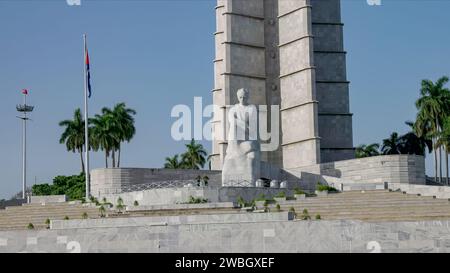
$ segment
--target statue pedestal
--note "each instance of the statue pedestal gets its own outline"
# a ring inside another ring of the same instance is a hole
[[[260,178],[259,169],[260,171],[259,161],[254,162],[255,159],[251,160],[245,155],[235,157],[231,158],[227,158],[223,167],[222,176],[222,186],[227,187],[255,187],[256,180]]]

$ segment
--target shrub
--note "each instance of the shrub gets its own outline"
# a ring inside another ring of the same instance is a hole
[[[278,192],[275,196],[277,198],[286,198],[286,193],[283,191]]]
[[[294,217],[297,217],[297,215],[294,207],[290,207],[289,209],[289,213],[290,212],[294,213]]]
[[[139,206],[139,203],[136,199],[133,204],[135,206]]]
[[[205,186],[208,186],[209,178],[209,177],[205,175],[204,177],[203,175],[203,179],[202,177]]]
[[[104,204],[108,203],[106,197],[103,197],[102,201]]]
[[[50,220],[48,217],[45,221],[46,228],[49,229],[50,227]]]
[[[302,213],[301,218],[303,220],[310,220],[311,218],[307,209],[304,209]]]
[[[237,198],[237,202],[240,208],[242,208],[246,206],[246,203],[244,199],[240,196]]]
[[[66,215],[64,218],[64,220],[69,220],[69,217]]]
[[[27,229],[31,230],[34,229],[34,225],[31,223],[29,223],[27,227]]]
[[[100,217],[103,217],[101,218],[105,217],[105,212],[106,210],[104,206],[103,205],[99,207]]]
[[[266,198],[264,194],[262,193],[259,195],[258,196],[255,200],[256,201],[266,201]]]
[[[117,201],[116,209],[117,209],[119,213],[121,213],[125,206],[124,205],[123,200],[120,196]]]
[[[208,201],[207,199],[199,198],[201,197],[195,198],[197,197],[190,196],[188,203],[191,204],[207,203]]]
[[[317,214],[315,217],[316,220],[321,220],[321,218],[320,214]]]
[[[276,209],[279,213],[281,211],[281,207],[280,204],[278,204],[276,205]]]
[[[320,192],[324,191],[333,192],[338,192],[336,191],[338,190],[333,187],[326,185],[322,184],[319,182],[316,186],[316,190]]]
[[[82,215],[82,219],[87,219],[88,217],[88,215],[85,211]]]
[[[34,196],[51,195],[61,195],[65,194],[69,200],[80,200],[85,198],[85,177],[84,173],[79,175],[67,176],[56,176],[53,180],[53,184],[37,184],[32,186],[32,191]]]
[[[306,194],[304,191],[299,188],[295,188],[294,191],[294,193],[298,195],[302,194]]]

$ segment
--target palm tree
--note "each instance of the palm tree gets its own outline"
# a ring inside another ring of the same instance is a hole
[[[206,159],[207,153],[202,144],[197,144],[193,138],[190,143],[186,145],[187,150],[186,152],[182,154],[182,161],[184,165],[187,169],[198,169],[203,168],[206,161]]]
[[[381,148],[382,153],[385,155],[401,154],[402,148],[401,141],[400,143],[400,138],[398,137],[398,133],[394,132],[393,132],[390,136],[389,138],[383,140],[383,144]]]
[[[449,185],[449,163],[448,158],[450,150],[450,117],[449,115],[445,121],[444,120],[444,125],[442,130],[440,133],[437,143],[438,146],[443,148],[445,152],[445,162],[446,184]]]
[[[112,150],[116,147],[119,140],[116,132],[112,130],[113,126],[113,121],[111,115],[100,115],[96,114],[94,118],[90,119],[90,123],[94,124],[93,125],[92,132],[93,139],[92,146],[94,150],[101,150],[105,152],[105,165],[108,169],[108,158]]]
[[[134,125],[134,119],[133,115],[136,115],[136,110],[129,108],[127,108],[125,103],[122,102],[115,105],[112,110],[106,107],[102,108],[102,114],[105,115],[110,116],[112,122],[110,125],[113,132],[118,140],[115,144],[112,150],[113,167],[120,167],[121,149],[121,143],[125,141],[129,142],[134,136],[136,132],[136,129]],[[118,153],[117,165],[116,162],[116,157],[115,159],[116,150]]]
[[[432,151],[432,142],[430,138],[426,136],[419,137],[415,131],[415,123],[408,121],[404,123],[411,128],[411,131],[400,137],[401,147],[401,154],[411,154],[425,156],[426,148],[430,154]]]
[[[379,144],[375,143],[367,145],[363,144],[361,145],[356,148],[356,158],[360,158],[376,156],[380,154],[379,151]]]
[[[179,156],[178,154],[171,157],[166,157],[165,160],[164,168],[169,169],[182,169],[183,167],[183,162],[179,161]]]
[[[437,157],[437,151],[439,148],[439,157],[441,157],[441,150],[437,144],[438,140],[438,136],[441,130],[445,117],[449,114],[450,104],[450,90],[444,88],[445,84],[449,81],[449,77],[442,77],[434,83],[429,80],[423,80],[421,84],[421,91],[420,89],[421,97],[416,102],[416,106],[419,112],[418,113],[416,121],[416,127],[419,138],[420,137],[427,135],[432,137],[435,160],[435,181],[437,181],[438,172]],[[440,163],[439,166],[440,180],[442,177],[442,166]],[[423,131],[423,129],[428,127],[429,131]]]
[[[83,156],[83,150],[85,142],[85,126],[83,118],[79,108],[75,110],[72,120],[64,120],[58,123],[60,127],[65,127],[64,131],[61,136],[59,142],[62,144],[66,144],[67,151],[77,152],[80,154],[81,164],[81,170],[83,174],[85,171]]]

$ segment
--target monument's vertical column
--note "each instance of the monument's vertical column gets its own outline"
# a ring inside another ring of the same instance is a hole
[[[226,0],[219,2],[217,10],[218,26],[224,29],[217,29],[216,38],[216,53],[216,64],[215,68],[216,84],[214,91],[214,104],[218,106],[222,109],[214,124],[214,132],[215,136],[213,148],[212,165],[212,169],[222,169],[223,161],[227,144],[226,140],[218,138],[226,135],[227,131],[225,127],[227,123],[225,119],[226,111],[226,106],[237,104],[236,91],[240,88],[246,88],[251,91],[250,100],[250,104],[261,105],[266,105],[266,90],[264,28],[264,1],[260,0]]]
[[[271,108],[272,105],[280,105],[280,81],[279,74],[280,76],[279,50],[278,43],[279,39],[278,22],[278,0],[264,0],[265,28],[265,36],[264,41],[266,50],[265,55],[266,81],[267,117],[267,124],[268,132],[281,132],[281,122],[280,117],[275,124],[271,124],[272,116],[279,116],[279,113],[272,113]],[[282,149],[279,142],[280,138],[279,136],[275,137],[272,136],[271,142],[279,147],[277,150],[271,150],[266,152],[262,152],[262,160],[278,167],[282,167]],[[278,126],[278,128],[274,128],[274,126]]]
[[[223,158],[225,152],[225,145],[222,144],[225,139],[224,120],[224,113],[226,102],[226,93],[224,89],[224,76],[223,74],[225,70],[225,48],[224,44],[226,23],[224,14],[226,9],[227,0],[218,0],[216,8],[216,32],[214,33],[215,39],[215,48],[214,71],[215,79],[214,77],[213,102],[216,107],[214,110],[214,119],[212,123],[212,131],[213,135],[211,161],[211,169],[216,170],[222,170]]]
[[[309,0],[278,0],[280,67],[280,83],[282,136],[283,168],[292,168],[320,163],[320,141],[318,131],[318,102],[316,98],[315,81],[315,71],[313,53],[313,42],[311,18],[311,6]]]
[[[341,23],[340,0],[311,0],[312,8],[312,29],[314,37],[314,61],[316,68],[316,89],[318,104],[319,135],[321,139],[321,162],[329,162],[354,158],[353,140],[352,131],[352,115],[349,109],[349,83],[346,77],[346,54],[343,43],[343,24]]]

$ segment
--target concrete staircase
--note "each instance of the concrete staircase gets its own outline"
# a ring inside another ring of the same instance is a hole
[[[54,220],[58,219],[63,220],[66,216],[70,219],[82,219],[82,214],[87,213],[89,218],[99,218],[99,208],[86,206],[81,204],[61,203],[54,203],[52,204],[47,204],[43,205],[39,204],[25,204],[21,206],[7,207],[3,210],[0,210],[0,230],[6,230],[27,229],[29,223],[32,223],[35,229],[43,229],[47,227],[45,223],[47,219]]]
[[[372,222],[387,221],[413,221],[450,219],[450,202],[447,200],[405,194],[401,192],[390,192],[386,190],[377,190],[375,191],[356,191],[344,192],[321,197],[309,197],[304,200],[296,200],[281,202],[280,204],[281,210],[288,210],[293,207],[298,216],[301,217],[303,210],[307,208],[309,216],[313,219],[319,214],[322,220],[359,220]],[[276,204],[272,204],[268,207],[273,211],[276,210]]]
[[[390,192],[385,190],[364,191],[366,192],[357,191],[343,192],[321,197],[308,197],[304,200],[292,200],[280,202],[281,210],[287,212],[292,206],[300,218],[305,208],[313,221],[318,213],[322,220],[359,220],[372,222],[393,221],[408,221],[441,220],[450,219],[450,201],[443,199],[435,199],[431,197],[404,194],[400,192]],[[47,218],[51,220],[62,220],[66,215],[71,219],[82,219],[83,212],[87,212],[89,218],[99,218],[99,208],[86,206],[81,204],[59,203],[42,205],[38,204],[28,204],[16,207],[8,207],[4,210],[0,210],[0,230],[26,229],[29,223],[33,224],[36,229],[42,229],[46,228],[45,222]],[[107,211],[108,217],[170,216],[175,215],[193,215],[243,213],[240,209],[232,208],[213,208],[207,209],[191,208],[189,209],[163,209],[144,211],[133,211],[122,214],[118,214],[113,211]],[[276,212],[276,204],[269,204],[270,212]]]

